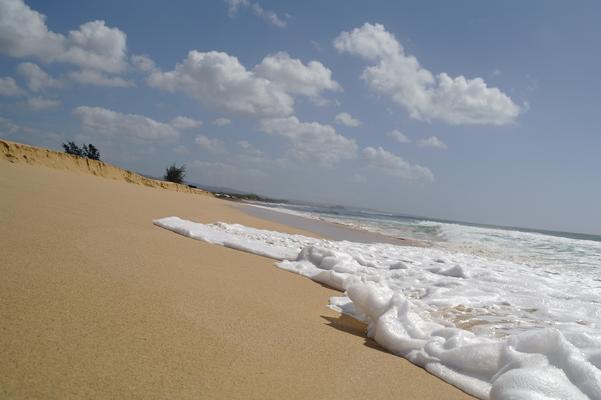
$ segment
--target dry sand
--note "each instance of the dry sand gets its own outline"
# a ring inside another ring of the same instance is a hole
[[[229,203],[207,196],[157,189],[70,171],[69,159],[58,169],[0,160],[0,215],[2,246],[0,272],[0,399],[50,398],[267,399],[350,399],[354,398],[457,399],[470,397],[401,358],[385,353],[364,336],[364,326],[325,308],[329,297],[337,293],[307,279],[276,268],[272,260],[188,239],[157,227],[150,222],[155,218],[174,215],[203,222],[224,221],[289,232],[300,231],[245,214]]]

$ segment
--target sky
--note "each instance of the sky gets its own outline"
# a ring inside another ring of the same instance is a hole
[[[62,142],[93,143],[107,162],[148,175],[162,176],[168,164],[186,164],[188,182],[228,187],[275,197],[365,207],[420,216],[504,225],[601,234],[601,136],[598,119],[601,103],[601,3],[593,1],[567,2],[554,1],[504,2],[458,1],[449,2],[273,1],[262,0],[152,1],[113,0],[79,2],[0,0],[0,138],[61,150]]]

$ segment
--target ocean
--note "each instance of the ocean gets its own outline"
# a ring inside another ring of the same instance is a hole
[[[396,245],[389,243],[361,243],[326,240],[256,229],[234,224],[201,224],[172,217],[154,221],[157,225],[192,238],[273,258],[278,261],[277,266],[340,290],[342,295],[330,298],[329,307],[368,323],[368,335],[390,352],[405,358],[472,395],[484,399],[601,399],[601,236],[481,225],[414,217],[368,210],[300,204],[261,204],[254,205],[280,212],[322,220],[384,235],[419,241],[422,247]]]
[[[321,220],[392,237],[416,240],[435,247],[489,257],[526,263],[540,267],[545,266],[564,270],[587,271],[592,274],[601,274],[601,235],[586,234],[480,224],[411,216],[357,208],[311,204],[289,203],[251,203],[253,205],[284,213]]]

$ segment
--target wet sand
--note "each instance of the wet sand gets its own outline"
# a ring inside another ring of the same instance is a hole
[[[333,240],[343,240],[362,243],[387,243],[399,245],[410,245],[422,247],[428,245],[424,242],[401,238],[396,238],[376,233],[345,226],[341,224],[289,214],[243,203],[237,203],[242,211],[253,216],[283,224],[315,234],[323,238]]]

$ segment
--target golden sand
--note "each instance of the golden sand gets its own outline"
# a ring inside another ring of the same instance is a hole
[[[9,143],[11,159],[27,159],[27,163],[7,162],[6,149],[0,157],[0,222],[2,227],[0,273],[0,398],[14,399],[47,398],[242,399],[462,399],[470,397],[401,358],[386,353],[364,335],[365,326],[325,308],[329,297],[338,293],[304,278],[276,268],[273,260],[188,239],[152,225],[152,219],[174,215],[202,222],[225,221],[288,232],[303,232],[241,213],[233,204],[211,197],[147,187],[142,176],[137,186],[127,183],[133,175],[111,166]],[[108,179],[76,172],[94,171]]]

